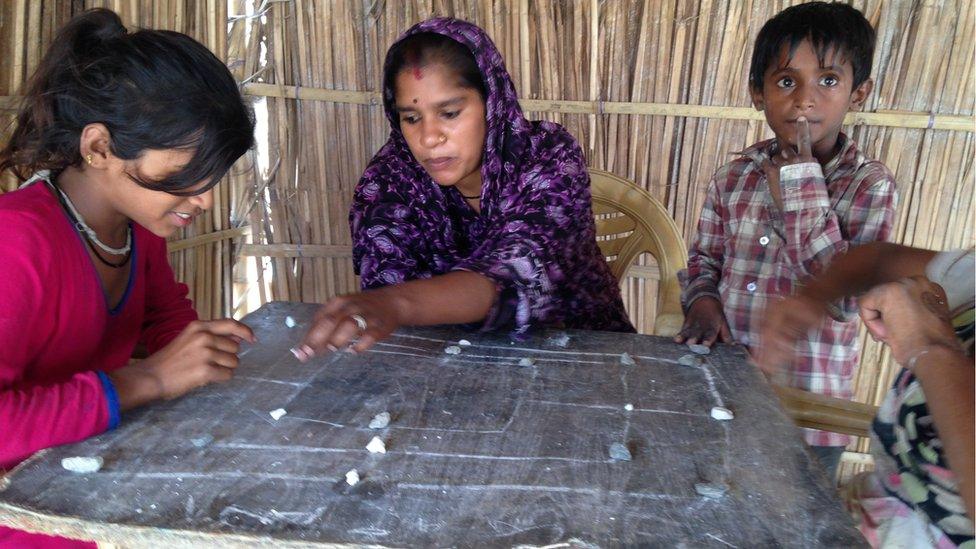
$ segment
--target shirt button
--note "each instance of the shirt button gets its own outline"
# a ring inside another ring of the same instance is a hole
[[[764,235],[765,236],[760,237],[759,242],[761,246],[767,246],[770,240],[769,237]]]
[[[754,292],[756,290],[757,286],[755,282],[751,282],[746,285],[746,289],[750,292]]]

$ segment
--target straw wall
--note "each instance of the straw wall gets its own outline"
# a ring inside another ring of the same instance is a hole
[[[172,255],[180,277],[189,283],[203,315],[242,314],[269,299],[319,301],[357,288],[350,261],[347,213],[352,190],[366,163],[387,137],[388,127],[379,104],[382,59],[388,45],[411,24],[434,15],[450,15],[470,20],[486,28],[501,50],[530,117],[559,121],[578,137],[590,164],[636,181],[668,207],[687,241],[692,239],[709,176],[736,151],[770,135],[760,115],[750,109],[746,84],[751,42],[766,19],[793,2],[741,1],[583,0],[387,1],[231,0],[229,9],[218,1],[55,1],[3,3],[0,95],[12,95],[49,40],[52,28],[75,10],[100,4],[119,9],[127,21],[188,32],[224,56],[255,102],[260,129],[257,152],[242,161],[221,189],[216,213],[188,230],[185,238],[221,231],[238,238],[193,246]],[[901,195],[895,241],[938,249],[973,245],[974,9],[970,1],[857,1],[853,2],[878,29],[874,92],[847,130],[867,154],[884,162],[896,175]],[[886,352],[867,340],[856,390],[858,400],[877,404],[887,388],[893,367]],[[628,308],[642,332],[653,327],[654,268],[647,268],[622,283]],[[237,227],[249,227],[249,236],[241,238]]]

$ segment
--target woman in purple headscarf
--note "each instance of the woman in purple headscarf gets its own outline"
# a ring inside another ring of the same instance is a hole
[[[582,153],[575,139],[557,123],[526,120],[499,51],[481,28],[460,20],[437,17],[413,26],[388,51],[384,71],[384,106],[392,127],[390,138],[372,160],[357,187],[350,216],[355,267],[365,292],[332,298],[319,312],[297,355],[303,360],[324,349],[334,350],[359,337],[354,349],[361,352],[402,325],[481,323],[483,329],[509,329],[520,335],[532,327],[555,327],[633,332],[623,307],[618,287],[596,243],[588,176]]]

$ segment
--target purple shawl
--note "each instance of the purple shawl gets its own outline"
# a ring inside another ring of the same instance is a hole
[[[488,95],[486,102],[487,133],[482,168],[481,215],[467,205],[457,189],[439,187],[413,157],[401,132],[392,89],[384,89],[384,106],[392,127],[390,138],[371,161],[356,188],[350,216],[354,264],[365,290],[462,270],[479,273],[496,282],[500,294],[484,324],[484,329],[510,328],[520,335],[531,327],[556,327],[633,332],[623,306],[618,287],[596,243],[588,175],[582,153],[575,139],[562,127],[552,122],[526,120],[500,54],[484,31],[471,23],[449,18],[434,18],[413,26],[399,40],[418,32],[433,32],[450,37],[471,50],[481,71]]]

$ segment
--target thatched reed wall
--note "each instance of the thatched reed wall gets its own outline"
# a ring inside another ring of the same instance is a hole
[[[466,18],[484,27],[499,45],[530,116],[558,121],[576,135],[587,153],[589,164],[637,181],[668,207],[687,240],[692,238],[709,177],[733,152],[770,135],[759,114],[750,109],[746,83],[751,43],[765,19],[794,2],[750,0],[734,1],[593,0],[395,1],[231,0],[229,9],[220,1],[17,1],[2,3],[0,95],[13,96],[49,41],[53,29],[77,9],[110,6],[135,25],[179,30],[195,36],[225,59],[256,101],[262,133],[257,153],[243,160],[221,190],[215,213],[188,230],[173,258],[179,276],[190,284],[202,315],[241,314],[270,299],[317,301],[357,289],[350,262],[347,210],[352,190],[368,159],[386,139],[389,130],[378,102],[383,54],[397,35],[412,24],[435,14]],[[895,241],[939,250],[974,244],[974,8],[970,0],[852,1],[875,25],[879,37],[874,69],[875,91],[847,130],[868,154],[885,162],[897,176],[901,196]],[[859,400],[877,404],[894,372],[887,352],[866,340],[856,391]],[[622,283],[629,310],[642,331],[652,328],[656,269],[646,265]]]

